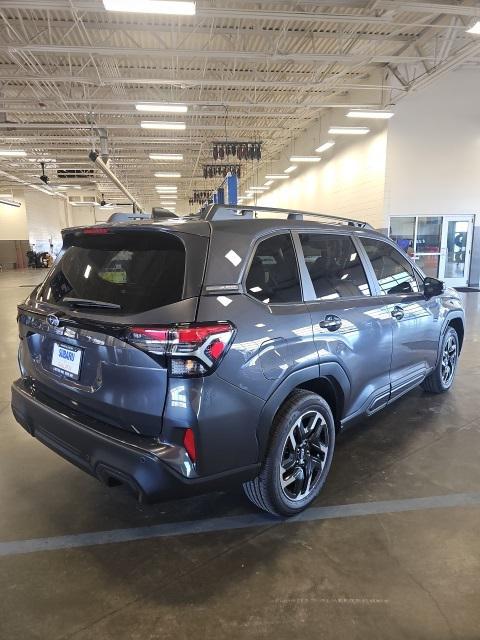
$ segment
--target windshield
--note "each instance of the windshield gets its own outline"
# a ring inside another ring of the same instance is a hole
[[[118,305],[117,313],[133,314],[139,313],[180,301],[182,297],[185,271],[185,247],[178,237],[165,233],[122,233],[102,236],[85,236],[75,245],[67,248],[42,286],[38,294],[38,300],[69,307],[78,299],[109,303],[112,307]]]

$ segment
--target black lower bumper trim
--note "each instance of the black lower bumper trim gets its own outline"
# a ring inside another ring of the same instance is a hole
[[[141,501],[152,501],[201,493],[234,485],[254,477],[258,472],[258,466],[238,469],[214,476],[188,478],[183,476],[165,462],[175,457],[175,446],[124,432],[107,425],[100,429],[82,423],[79,418],[53,408],[35,396],[35,392],[20,379],[12,384],[12,411],[19,424],[48,447],[78,467],[109,485],[119,483],[128,485]]]

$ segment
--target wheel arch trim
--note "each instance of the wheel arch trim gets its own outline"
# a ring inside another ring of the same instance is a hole
[[[343,399],[348,398],[350,393],[350,382],[343,368],[337,362],[329,362],[318,365],[312,365],[301,370],[294,372],[284,379],[267,400],[261,412],[257,432],[260,460],[265,456],[274,417],[292,391],[312,382],[324,382],[330,385],[335,395],[340,391],[343,396],[340,410],[343,412]],[[342,415],[336,415],[336,422],[340,423]],[[338,391],[334,386],[338,385]]]

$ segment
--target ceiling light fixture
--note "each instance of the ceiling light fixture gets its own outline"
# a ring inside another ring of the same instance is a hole
[[[394,116],[394,112],[390,111],[380,110],[352,110],[347,113],[347,117],[352,118],[378,119],[389,119]]]
[[[476,35],[480,35],[480,21],[477,21],[473,26],[466,30],[466,32],[472,34]]]
[[[144,103],[140,103],[135,105],[136,110],[141,112],[162,113],[186,113],[188,110],[188,106],[180,104],[162,104],[158,103],[154,104]]]
[[[316,156],[294,156],[290,157],[290,162],[314,163],[318,162],[322,159],[321,158]]]
[[[183,122],[170,122],[148,121],[142,121],[140,124],[141,128],[148,129],[176,130],[185,130],[187,125]]]
[[[114,11],[136,13],[145,13],[175,15],[195,15],[195,2],[172,0],[103,0],[104,8],[108,11]]]
[[[23,157],[27,155],[25,151],[21,150],[0,149],[0,156],[11,157]]]
[[[333,126],[329,129],[328,133],[332,135],[365,135],[369,133],[370,129],[366,127],[359,127],[337,126]]]
[[[179,178],[181,177],[181,173],[177,172],[158,172],[154,173],[154,176],[158,178]]]
[[[284,173],[288,173],[287,174],[291,173],[297,169],[297,165],[292,165],[285,170],[284,169]]]
[[[250,192],[259,192],[268,190],[268,187],[260,187],[254,186],[256,187],[250,187]]]
[[[266,175],[265,177],[269,180],[280,180],[289,179],[290,177],[289,175],[281,174],[272,174],[270,175]]]
[[[181,154],[173,154],[165,153],[159,154],[153,153],[148,155],[151,160],[158,161],[183,161],[183,155]]]
[[[0,195],[0,204],[1,204],[9,206],[17,207],[17,208],[21,206],[21,202],[15,200],[10,198],[10,197],[2,195]]]
[[[327,141],[321,145],[316,149],[314,150],[318,153],[321,153],[329,149],[335,145],[335,142],[333,141]]]
[[[265,188],[266,187],[268,187],[272,185],[274,181],[271,179],[264,183]]]

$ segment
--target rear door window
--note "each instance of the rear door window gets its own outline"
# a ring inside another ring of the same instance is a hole
[[[419,286],[412,266],[404,256],[393,246],[383,241],[369,238],[361,238],[361,241],[368,255],[377,279],[382,294],[389,295],[419,292]]]
[[[298,267],[295,252],[290,234],[279,234],[266,239],[259,243],[255,252],[246,281],[246,287],[248,294],[267,304],[298,302],[302,299]]]
[[[352,239],[346,235],[342,235],[311,233],[300,233],[300,240],[306,264],[315,292],[316,300],[330,300],[346,297],[371,296],[371,293],[363,266]]]
[[[173,234],[163,233],[126,232],[101,236],[86,236],[73,246],[67,248],[39,291],[38,300],[64,306],[69,306],[63,298],[79,298],[120,305],[118,312],[128,314],[139,313],[180,301],[183,293],[185,273],[185,247],[181,240]]]

